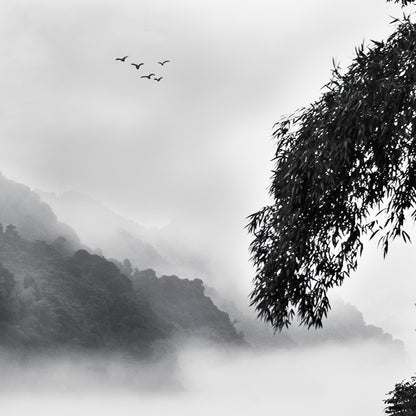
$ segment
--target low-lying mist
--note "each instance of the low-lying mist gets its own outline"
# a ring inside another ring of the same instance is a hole
[[[327,344],[314,347],[289,350],[279,349],[263,352],[253,349],[223,349],[200,343],[187,344],[181,348],[179,353],[151,363],[115,355],[82,355],[78,354],[17,360],[6,354],[1,356],[0,395],[0,408],[4,415],[78,415],[165,415],[244,415],[263,414],[286,415],[353,416],[382,415],[385,395],[395,384],[410,375],[410,366],[406,358],[386,346],[362,342],[343,345]]]

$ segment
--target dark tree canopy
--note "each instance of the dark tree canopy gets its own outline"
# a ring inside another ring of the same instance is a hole
[[[393,1],[395,3],[399,3],[403,6],[407,6],[408,5],[416,2],[416,0],[387,0],[387,2],[391,2]]]
[[[411,382],[403,382],[395,385],[395,389],[389,392],[390,397],[383,402],[387,405],[385,410],[386,414],[397,416],[412,416],[416,415],[416,377],[412,377]]]
[[[416,185],[416,26],[406,17],[401,21],[395,20],[398,29],[384,42],[372,41],[371,47],[359,46],[351,66],[343,74],[336,66],[325,91],[319,100],[276,123],[273,135],[277,142],[277,148],[270,192],[273,204],[250,216],[248,229],[254,236],[251,246],[252,259],[256,268],[256,272],[251,300],[259,315],[278,329],[288,326],[297,314],[301,324],[319,327],[330,306],[327,294],[328,289],[341,284],[357,266],[357,259],[363,248],[362,238],[366,235],[373,237],[377,234],[385,255],[390,241],[399,236],[408,241],[410,236],[402,229],[407,212],[415,219]]]

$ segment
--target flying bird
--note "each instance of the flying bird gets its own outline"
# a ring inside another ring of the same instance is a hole
[[[152,76],[154,76],[156,75],[152,73],[148,75],[144,75],[140,77],[143,78],[151,79]]]
[[[144,63],[137,64],[135,63],[131,63],[131,65],[135,67],[138,71],[143,64],[144,66]]]
[[[166,60],[161,62],[161,61],[157,62],[162,66],[165,64],[170,62],[170,60]]]
[[[154,80],[160,82],[160,80],[164,77],[155,78],[157,77],[153,78]]]
[[[128,58],[128,56],[124,56],[123,58],[117,58],[114,60],[118,61],[125,62],[126,58]]]

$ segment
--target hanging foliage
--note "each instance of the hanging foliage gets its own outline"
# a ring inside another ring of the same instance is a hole
[[[288,326],[297,315],[303,325],[320,327],[330,307],[327,290],[341,284],[357,266],[357,259],[362,252],[364,236],[377,237],[386,256],[390,241],[399,236],[406,241],[410,239],[403,227],[407,211],[415,219],[416,185],[416,25],[406,18],[398,22],[396,31],[385,41],[372,41],[371,47],[360,46],[350,67],[343,73],[335,66],[324,93],[319,100],[277,123],[273,134],[277,144],[270,194],[273,200],[273,204],[250,216],[248,230],[255,236],[250,248],[256,272],[251,300],[259,315],[278,329]]]

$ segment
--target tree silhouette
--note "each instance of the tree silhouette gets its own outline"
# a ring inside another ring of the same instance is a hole
[[[411,382],[403,382],[395,385],[394,390],[389,392],[390,397],[383,402],[387,405],[385,410],[386,414],[397,416],[412,416],[416,415],[416,377],[412,377]]]
[[[270,194],[274,203],[249,217],[248,230],[255,236],[250,248],[256,271],[251,299],[259,315],[278,329],[289,326],[296,314],[301,323],[309,327],[320,327],[330,307],[327,295],[328,289],[341,284],[357,266],[357,259],[363,250],[363,236],[378,237],[385,256],[388,252],[389,242],[399,236],[409,242],[409,236],[403,228],[406,216],[416,219],[416,26],[407,16],[400,20],[394,19],[397,29],[386,41],[373,41],[369,47],[359,46],[352,63],[344,73],[335,65],[324,93],[317,101],[278,122],[275,126],[273,135],[277,142]]]

